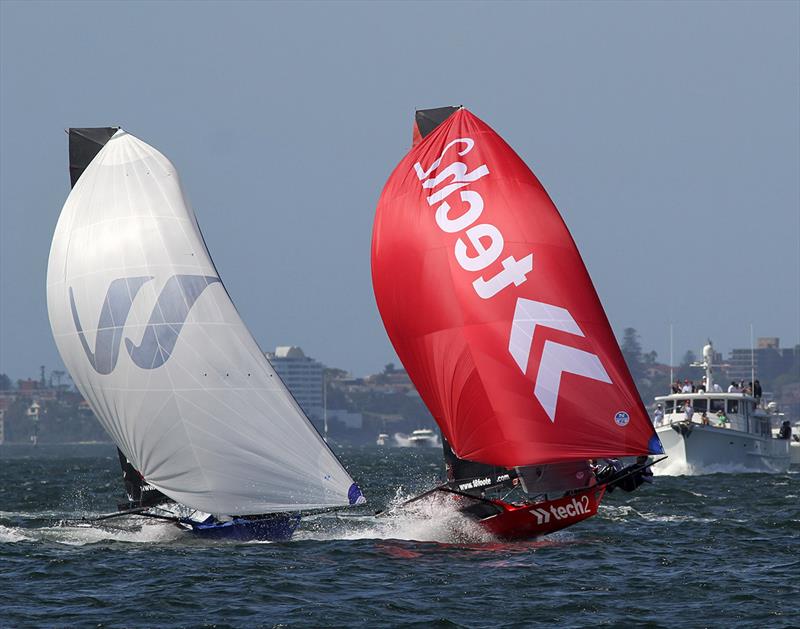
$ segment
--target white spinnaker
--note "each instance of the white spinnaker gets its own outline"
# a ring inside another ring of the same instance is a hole
[[[254,514],[347,505],[352,481],[277,376],[242,321],[219,279],[173,165],[160,152],[121,129],[110,139],[80,177],[64,205],[54,235],[48,266],[47,289],[49,317],[58,349],[76,385],[114,441],[150,484],[180,503],[207,512],[221,514]]]

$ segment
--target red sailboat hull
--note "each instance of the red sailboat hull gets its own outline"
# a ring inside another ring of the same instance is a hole
[[[491,502],[502,509],[502,513],[479,520],[479,525],[496,537],[507,540],[530,539],[551,533],[568,527],[596,515],[599,506],[605,491],[604,487],[598,488],[594,487],[580,493],[555,500],[517,505],[496,501]]]

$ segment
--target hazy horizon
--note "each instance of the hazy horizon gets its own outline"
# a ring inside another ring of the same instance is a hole
[[[221,277],[252,334],[266,352],[291,343],[325,364],[365,376],[396,360],[375,306],[370,279],[369,250],[375,204],[388,175],[410,147],[413,109],[461,103],[496,129],[536,173],[562,214],[579,247],[618,338],[626,326],[638,329],[644,351],[657,350],[660,363],[669,361],[669,323],[674,324],[674,363],[689,349],[698,354],[708,336],[721,352],[750,345],[750,323],[756,337],[777,336],[785,348],[800,341],[800,3],[534,3],[530,4],[284,3],[28,3],[5,1],[0,7],[0,371],[13,378],[37,377],[39,365],[62,369],[46,315],[45,278],[50,239],[69,188],[66,127],[120,125],[162,151],[177,167]]]

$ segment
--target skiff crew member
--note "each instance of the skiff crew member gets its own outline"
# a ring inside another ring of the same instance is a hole
[[[716,414],[718,424],[721,428],[727,422],[727,418],[722,410],[718,410]]]
[[[644,483],[652,483],[653,473],[651,469],[647,464],[648,455],[637,456],[636,463],[624,468],[618,459],[606,459],[607,465],[599,469],[596,473],[598,483],[607,483],[607,490],[610,494],[614,488],[619,487],[627,492],[633,491]]]
[[[653,483],[653,475],[652,466],[647,466],[648,456],[644,455],[637,457],[636,464],[644,467],[633,476],[638,481],[636,487],[637,487],[643,483]]]
[[[791,439],[791,426],[789,420],[784,420],[781,425],[779,431],[777,438],[787,440]]]

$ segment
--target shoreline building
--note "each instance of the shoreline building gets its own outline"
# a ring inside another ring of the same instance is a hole
[[[729,379],[751,381],[751,361],[755,371],[755,377],[761,380],[762,385],[773,380],[782,374],[789,372],[800,354],[800,346],[792,348],[781,348],[779,338],[775,337],[762,337],[757,339],[756,348],[736,348],[731,350],[729,355],[727,372]]]
[[[274,352],[265,352],[266,357],[303,410],[310,418],[321,421],[323,417],[323,398],[324,366],[319,362],[305,355],[302,349],[297,346],[277,346]]]

